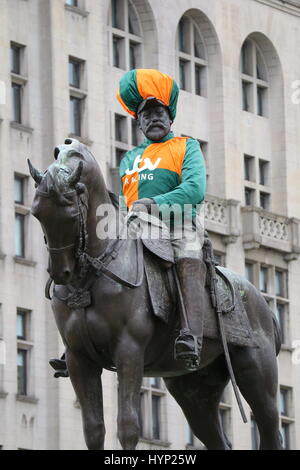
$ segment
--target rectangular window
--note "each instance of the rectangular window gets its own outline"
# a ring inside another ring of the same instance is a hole
[[[140,129],[139,128],[138,121],[134,119],[131,119],[132,135],[131,143],[133,146],[137,146],[141,144],[143,139],[142,133]]]
[[[12,83],[12,104],[13,116],[12,118],[14,122],[21,123],[22,121],[22,85],[14,83]]]
[[[152,438],[155,439],[159,440],[160,438],[160,397],[156,395],[152,395]]]
[[[26,338],[26,326],[27,312],[19,310],[17,312],[17,317],[16,328],[17,338],[25,340]]]
[[[245,263],[245,274],[246,278],[249,282],[254,283],[254,267],[252,263]]]
[[[257,114],[260,116],[266,116],[266,88],[257,86]]]
[[[187,53],[190,53],[190,32],[189,21],[188,21],[184,18],[182,18],[179,23],[178,30],[178,41],[179,51]]]
[[[285,277],[284,272],[277,270],[275,270],[275,295],[281,297],[287,297],[287,295],[285,287]]]
[[[282,422],[281,427],[282,443],[283,447],[285,450],[289,450],[290,448],[290,424],[285,422]]]
[[[24,179],[23,177],[15,176],[14,183],[14,202],[20,204],[24,204]]]
[[[124,156],[126,152],[126,150],[116,148],[115,151],[115,157],[116,163],[116,167],[119,167],[122,159],[123,159]]]
[[[275,307],[275,314],[277,319],[280,326],[281,331],[283,339],[283,344],[286,344],[286,312],[287,304],[279,303],[277,300]]]
[[[66,0],[66,4],[70,6],[77,7],[78,7],[78,0]]]
[[[241,56],[241,72],[247,75],[253,75],[253,71],[252,50],[252,45],[249,41],[245,41],[242,47]]]
[[[71,96],[70,99],[70,133],[74,135],[79,136],[81,135],[81,116],[82,100],[79,98]]]
[[[17,382],[18,394],[21,395],[27,395],[27,351],[22,349],[18,349],[17,352]]]
[[[255,158],[251,156],[247,155],[244,155],[244,178],[245,180],[255,182]]]
[[[180,88],[184,90],[187,90],[187,72],[188,62],[184,60],[180,59],[179,62],[179,80]]]
[[[260,207],[266,210],[269,210],[270,208],[270,194],[268,193],[260,192]]]
[[[259,287],[261,292],[267,293],[268,289],[268,268],[266,267],[261,267],[260,270],[259,283]]]
[[[113,66],[118,68],[125,69],[125,57],[124,42],[124,38],[118,37],[120,36],[113,35]]]
[[[128,141],[127,128],[127,118],[124,116],[117,114],[115,114],[115,140],[119,142],[127,143]]]
[[[262,185],[268,185],[269,179],[269,162],[259,159],[259,184]]]
[[[81,62],[74,59],[69,59],[69,85],[73,87],[80,88],[80,76]]]
[[[16,213],[15,216],[15,255],[20,257],[25,258],[25,215]]]
[[[251,436],[252,446],[252,450],[258,450],[259,448],[259,433],[256,422],[255,423],[254,417],[251,417]]]
[[[245,187],[245,205],[248,206],[254,206],[255,204],[255,190],[250,188]]]
[[[201,96],[203,95],[202,83],[203,79],[203,73],[205,73],[205,67],[203,67],[196,65],[195,68],[195,94]]]
[[[242,81],[242,109],[245,111],[251,112],[252,110],[252,89],[253,85],[251,83],[244,81]]]
[[[280,388],[280,414],[285,416],[289,416],[288,397],[289,390],[285,388],[281,387]]]
[[[13,44],[11,44],[11,50],[10,48],[11,54],[11,72],[17,74],[21,74],[21,47],[17,45]]]
[[[139,62],[140,62],[139,58],[140,54],[140,44],[130,41],[129,45],[129,49],[130,57],[129,56],[130,62],[130,68],[131,70],[139,67]]]

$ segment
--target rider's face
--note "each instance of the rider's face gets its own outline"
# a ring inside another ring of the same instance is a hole
[[[158,106],[152,107],[144,110],[138,115],[138,119],[140,128],[144,134],[147,138],[153,141],[158,141],[167,135],[170,131],[172,122],[168,111],[166,107],[160,105]]]

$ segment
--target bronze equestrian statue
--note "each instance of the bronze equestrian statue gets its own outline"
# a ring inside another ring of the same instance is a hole
[[[88,449],[103,449],[105,432],[103,409],[101,375],[103,368],[116,371],[118,375],[118,436],[123,449],[135,449],[139,438],[139,399],[143,376],[164,378],[165,384],[182,409],[194,434],[210,449],[231,449],[230,444],[222,428],[219,416],[219,404],[224,389],[233,373],[239,388],[252,410],[259,429],[261,449],[281,449],[277,403],[277,366],[276,357],[281,347],[281,335],[274,315],[260,292],[250,283],[239,275],[224,268],[214,268],[208,242],[204,244],[205,260],[199,255],[188,260],[182,275],[175,256],[175,268],[167,269],[159,259],[159,254],[147,240],[109,236],[100,238],[97,233],[100,224],[118,228],[118,235],[127,229],[128,218],[122,218],[116,199],[107,189],[100,169],[95,159],[86,146],[73,139],[67,139],[64,144],[55,148],[55,162],[42,174],[29,163],[30,170],[37,187],[31,211],[41,223],[49,253],[49,274],[54,283],[52,306],[58,328],[66,348],[66,360],[68,372],[81,406],[85,439]],[[152,130],[159,134],[167,121],[171,125],[172,115],[165,112],[168,103],[154,96],[141,99],[139,121],[143,131],[143,118],[155,121]],[[133,192],[129,190],[126,202],[137,217],[142,208],[159,205],[159,198],[142,197],[129,200]],[[235,301],[229,309],[220,304],[217,285],[224,286],[218,290]],[[186,286],[185,274],[192,265],[195,278],[192,282],[197,295]],[[98,210],[102,207],[107,207],[106,213]],[[124,175],[123,183],[131,170]]]

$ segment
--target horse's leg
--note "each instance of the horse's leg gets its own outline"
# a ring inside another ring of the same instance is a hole
[[[134,450],[138,442],[140,429],[139,422],[140,391],[142,383],[144,360],[144,348],[127,335],[123,334],[118,346],[116,353],[116,362],[119,386],[118,391],[118,437],[123,449],[128,450]]]
[[[228,376],[223,358],[219,358],[215,362],[208,366],[202,371],[194,372],[190,374],[178,377],[166,378],[164,380],[169,391],[181,407],[190,426],[196,437],[202,441],[209,450],[231,450],[231,445],[222,428],[219,412],[219,405],[223,391],[228,381]]]
[[[233,348],[231,354],[232,362],[238,386],[253,412],[260,434],[260,450],[266,449],[277,450],[282,449],[279,428],[279,415],[277,405],[277,365],[275,351],[273,344],[266,339],[264,347],[256,348]]]
[[[102,369],[86,357],[71,351],[67,349],[66,354],[66,359],[69,373],[72,384],[80,404],[82,416],[85,441],[89,450],[103,450],[104,446],[105,428],[104,424],[103,409],[102,384],[101,377]]]

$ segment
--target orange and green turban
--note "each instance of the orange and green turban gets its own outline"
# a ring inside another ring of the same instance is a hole
[[[133,69],[125,74],[120,81],[120,85],[117,97],[123,108],[131,115],[136,118],[138,111],[140,111],[143,106],[142,104],[147,100],[155,98],[159,102],[165,106],[168,107],[172,121],[175,120],[177,103],[179,92],[179,88],[176,82],[168,75],[154,69]]]

